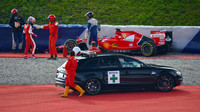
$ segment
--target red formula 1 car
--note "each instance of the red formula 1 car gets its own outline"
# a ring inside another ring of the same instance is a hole
[[[120,29],[116,29],[115,35],[113,37],[109,38],[105,38],[105,36],[102,38],[98,38],[98,42],[99,46],[103,53],[104,52],[112,52],[125,53],[140,52],[145,56],[151,56],[155,55],[160,52],[161,53],[165,53],[169,51],[171,49],[172,45],[172,32],[170,31],[152,31],[150,32],[150,36],[151,38],[145,36],[134,31],[121,31]],[[80,50],[87,50],[87,46],[86,45],[87,39],[81,39],[73,40],[69,39],[71,40],[67,40],[64,45],[67,47],[68,51],[70,51],[72,50],[74,46],[78,46],[82,49]]]

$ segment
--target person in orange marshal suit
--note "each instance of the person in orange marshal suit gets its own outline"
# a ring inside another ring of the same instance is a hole
[[[65,89],[64,94],[61,95],[61,97],[68,97],[69,89],[69,87],[73,87],[75,89],[80,92],[79,98],[80,97],[86,92],[80,87],[80,86],[74,83],[75,77],[76,77],[77,61],[75,57],[75,52],[73,51],[70,52],[70,56],[68,60],[68,61],[65,66],[66,74],[67,75],[65,83]]]

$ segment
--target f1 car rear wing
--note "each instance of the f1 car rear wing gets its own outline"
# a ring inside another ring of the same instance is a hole
[[[150,36],[153,40],[157,47],[158,46],[166,44],[172,44],[172,31],[151,31],[150,34]]]

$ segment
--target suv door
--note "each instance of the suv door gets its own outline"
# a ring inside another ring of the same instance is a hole
[[[154,76],[150,74],[152,73],[150,69],[147,68],[149,67],[143,67],[143,63],[139,62],[139,61],[129,57],[119,57],[119,61],[121,65],[122,70],[126,71],[127,73],[128,74],[121,75],[121,83],[125,85],[150,85],[154,84],[155,80]]]
[[[81,84],[79,83],[83,83],[88,79],[92,77],[96,77],[100,79],[102,79],[101,70],[100,68],[99,70],[98,61],[99,63],[99,58],[88,58],[90,59],[85,59],[83,63],[82,61],[80,65],[79,64],[76,72],[77,76],[76,74],[76,80],[74,81],[78,81],[75,83]]]
[[[121,79],[120,76],[126,74],[126,71],[125,71],[120,68],[120,64],[118,59],[115,55],[115,58],[114,56],[112,57],[103,57],[99,59],[99,68],[101,68],[103,76],[103,81],[105,85],[105,89],[111,89],[120,87],[121,83]]]

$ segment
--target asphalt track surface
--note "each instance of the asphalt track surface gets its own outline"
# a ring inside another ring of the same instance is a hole
[[[19,86],[13,85],[0,85],[0,111],[3,112],[62,112],[199,112],[200,108],[200,86],[181,86],[177,87],[170,92],[143,91],[136,91],[118,92],[114,92],[102,93],[98,95],[92,96],[84,95],[83,97],[79,98],[77,93],[70,91],[68,98],[62,98],[58,95],[62,94],[63,90],[62,88],[58,88],[53,85],[17,85]]]
[[[34,59],[29,59],[25,60],[22,58],[12,58],[15,57],[23,57],[23,54],[14,54],[16,55],[9,58],[6,58],[10,56],[3,56],[6,54],[0,54],[0,95],[0,112],[32,112],[49,111],[47,112],[60,111],[75,112],[79,111],[84,112],[147,112],[175,112],[179,111],[184,112],[200,112],[200,75],[199,71],[200,61],[200,55],[166,55],[154,57],[146,57],[138,56],[134,57],[146,63],[150,63],[162,65],[166,65],[171,66],[180,70],[183,74],[183,85],[176,87],[170,92],[161,92],[144,90],[140,90],[120,92],[104,92],[98,95],[92,96],[85,95],[81,98],[79,98],[77,93],[70,91],[68,98],[61,98],[59,95],[63,93],[63,88],[53,86],[56,68],[67,60],[63,58],[59,58],[58,60],[46,60],[47,55],[37,56],[42,58]],[[59,57],[63,57],[60,54]]]

